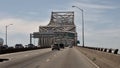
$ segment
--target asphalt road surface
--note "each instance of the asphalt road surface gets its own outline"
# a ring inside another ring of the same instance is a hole
[[[28,51],[15,53],[0,55],[0,59],[4,61],[2,62],[1,60],[0,64],[0,68],[96,68],[95,65],[94,65],[80,52],[75,48],[68,48],[62,49],[59,51],[51,51],[51,49],[49,48],[47,49],[43,49]]]

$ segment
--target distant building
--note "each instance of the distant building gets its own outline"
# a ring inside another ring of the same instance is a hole
[[[74,12],[52,12],[51,17],[51,19],[48,25],[46,26],[39,26],[39,32],[33,32],[33,37],[35,38],[39,38],[38,45],[41,47],[49,47],[54,44],[61,44],[61,43],[65,45],[66,46],[73,46],[77,45],[77,36],[76,27],[74,23]]]

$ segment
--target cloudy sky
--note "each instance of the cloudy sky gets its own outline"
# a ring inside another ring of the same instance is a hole
[[[12,46],[16,44],[17,43],[28,44],[29,42],[29,33],[35,32],[38,31],[38,27],[41,25],[46,25],[49,23],[52,11],[74,11],[75,13],[75,23],[77,27],[78,37],[78,38],[81,42],[81,11],[76,8],[72,8],[73,5],[77,6],[83,9],[84,10],[85,26],[85,45],[88,46],[100,47],[115,48],[119,48],[120,50],[120,3],[119,5],[120,1],[118,0],[115,1],[111,0],[0,0],[0,37],[5,38],[5,26],[10,24],[14,24],[8,27],[8,42],[9,46]]]

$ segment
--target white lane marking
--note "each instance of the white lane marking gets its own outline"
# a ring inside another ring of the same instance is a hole
[[[40,53],[36,53],[34,54],[38,54]]]
[[[29,54],[26,54],[25,57],[29,56]]]
[[[56,57],[56,55],[53,56]]]
[[[46,62],[49,62],[50,60],[51,59],[47,59]]]
[[[86,56],[82,53],[81,52],[82,56],[83,56],[91,63],[97,68],[101,68],[91,60]],[[78,49],[73,48],[78,52],[79,52]]]

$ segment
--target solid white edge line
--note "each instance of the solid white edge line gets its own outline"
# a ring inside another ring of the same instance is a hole
[[[91,60],[86,56],[82,53],[81,53],[89,62],[96,66],[96,68],[101,68]],[[77,47],[76,49],[78,50]]]

